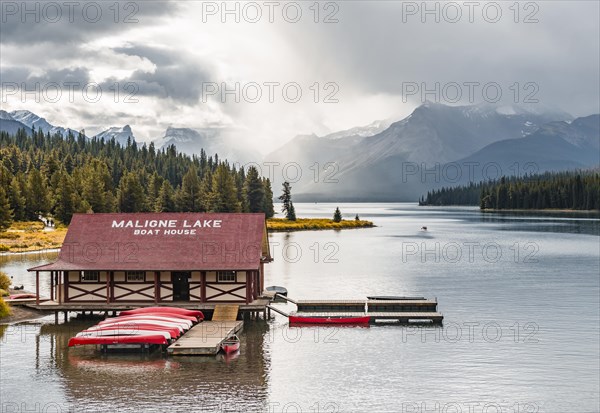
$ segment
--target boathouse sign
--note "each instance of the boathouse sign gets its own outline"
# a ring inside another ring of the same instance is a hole
[[[146,219],[144,220],[113,220],[111,228],[116,229],[130,229],[133,235],[167,235],[197,235],[199,231],[209,228],[222,228],[222,219],[199,219],[195,220],[179,219]]]

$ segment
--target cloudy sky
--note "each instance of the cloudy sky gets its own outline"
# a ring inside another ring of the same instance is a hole
[[[599,1],[489,2],[428,2],[425,10],[421,2],[392,1],[276,2],[224,2],[178,1],[113,2],[26,2],[3,1],[0,40],[1,107],[5,110],[30,109],[54,124],[84,130],[91,136],[111,126],[131,125],[138,140],[147,141],[161,137],[168,126],[226,128],[243,142],[265,153],[297,134],[323,134],[384,119],[401,119],[426,99],[448,104],[491,103],[520,103],[534,109],[559,108],[577,116],[600,112]]]

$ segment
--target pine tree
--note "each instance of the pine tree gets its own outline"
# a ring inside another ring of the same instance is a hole
[[[179,192],[178,201],[178,207],[180,211],[187,212],[199,212],[203,210],[203,199],[201,189],[201,184],[196,167],[192,165],[184,176],[183,175],[182,184]]]
[[[342,216],[338,206],[334,212],[333,221],[337,223],[342,221]]]
[[[212,191],[210,195],[211,212],[241,212],[241,203],[238,201],[237,190],[234,179],[225,164],[220,164],[217,168],[213,176]]]
[[[123,176],[120,182],[118,196],[118,207],[120,212],[140,212],[145,210],[145,201],[146,197],[138,176],[134,172],[130,172]]]
[[[268,178],[263,178],[262,182],[263,184],[263,194],[264,192],[263,201],[263,210],[266,214],[266,218],[271,218],[274,216],[273,195],[270,179]]]
[[[286,214],[286,219],[293,221],[297,220],[296,219],[295,212],[291,198],[291,187],[289,182],[285,181],[282,186],[283,186],[283,190],[282,195],[278,198],[282,203],[282,212]]]
[[[29,173],[27,179],[26,208],[26,218],[33,220],[37,220],[39,214],[45,215],[49,210],[49,206],[48,189],[45,180],[38,169],[32,169]]]
[[[10,207],[10,203],[7,195],[3,187],[0,185],[0,230],[7,229],[11,224],[13,220],[13,211]]]
[[[157,212],[172,212],[176,211],[175,192],[172,186],[169,181],[165,180],[160,188],[154,209]]]
[[[22,180],[24,180],[22,173],[19,172],[20,176],[14,176],[11,181],[10,185],[8,189],[8,195],[10,204],[10,208],[13,210],[14,220],[19,221],[25,220],[26,216],[25,211],[26,200],[23,194],[25,191],[25,185],[20,184]]]
[[[60,221],[66,224],[70,223],[73,213],[79,211],[81,201],[75,191],[72,178],[64,170],[59,172],[59,178],[54,197],[54,214]]]
[[[360,218],[358,214],[356,214],[355,219],[355,221],[360,221]]]
[[[264,196],[265,196],[263,184],[259,176],[258,171],[253,165],[249,167],[243,187],[243,192],[246,205],[245,209],[249,212],[264,212]]]

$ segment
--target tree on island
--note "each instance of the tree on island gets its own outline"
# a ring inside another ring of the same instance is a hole
[[[358,214],[356,214],[355,219],[355,221],[360,221],[360,218]]]
[[[291,185],[286,180],[283,184],[283,191],[282,195],[278,198],[282,203],[282,210],[285,214],[287,219],[291,221],[296,221],[295,209],[292,202],[291,197]]]
[[[337,223],[342,221],[342,216],[338,206],[334,212],[333,221]]]

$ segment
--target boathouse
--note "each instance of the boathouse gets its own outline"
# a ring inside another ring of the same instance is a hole
[[[128,214],[110,213],[106,214],[74,214],[56,262],[28,269],[36,273],[36,293],[38,306],[40,294],[40,274],[50,274],[50,301],[64,305],[74,304],[165,303],[197,304],[204,303],[231,303],[250,304],[258,298],[264,288],[264,264],[272,261],[269,249],[265,215],[260,213],[142,213]]]

